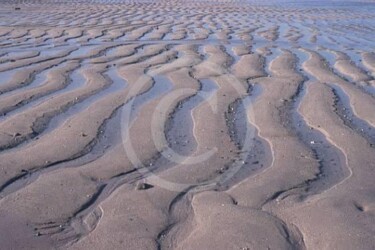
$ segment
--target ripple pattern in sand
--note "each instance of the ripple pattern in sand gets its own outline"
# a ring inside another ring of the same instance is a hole
[[[27,248],[49,249],[53,247],[80,249],[104,249],[110,245],[114,249],[161,249],[369,249],[374,246],[375,220],[374,184],[375,102],[375,10],[374,4],[297,4],[261,5],[255,1],[137,1],[91,1],[28,0],[24,1],[0,1],[0,228],[3,233],[0,238],[6,248]]]

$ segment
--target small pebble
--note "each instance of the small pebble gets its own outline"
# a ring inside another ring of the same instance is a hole
[[[137,184],[136,189],[137,190],[145,190],[149,189],[153,187],[153,185],[147,183],[141,182]]]

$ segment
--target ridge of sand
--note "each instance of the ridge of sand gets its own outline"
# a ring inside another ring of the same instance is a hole
[[[24,1],[0,1],[0,249],[373,249],[375,245],[375,188],[374,184],[375,154],[375,11],[374,4],[339,2],[290,3],[257,1],[174,1],[72,0],[28,0]]]

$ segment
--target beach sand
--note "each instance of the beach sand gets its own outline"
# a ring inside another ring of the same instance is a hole
[[[0,249],[290,249],[375,249],[375,3],[313,2],[296,4],[275,2],[263,5],[258,1],[89,1],[28,0],[24,1],[0,1]]]

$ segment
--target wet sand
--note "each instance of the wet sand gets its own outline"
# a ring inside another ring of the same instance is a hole
[[[0,249],[375,249],[375,3],[342,3],[313,2],[296,4],[279,2],[261,5],[260,1],[227,3],[214,1],[98,1],[42,1],[0,2]]]

